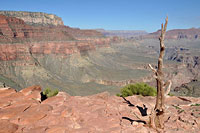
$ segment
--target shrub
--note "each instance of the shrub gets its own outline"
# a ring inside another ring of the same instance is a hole
[[[172,96],[176,96],[174,94],[170,93],[167,95]]]
[[[122,95],[118,93],[115,95],[119,97]]]
[[[48,98],[54,96],[56,96],[57,95],[59,91],[56,89],[57,90],[52,90],[49,88],[47,88],[42,92],[43,94],[44,95]]]
[[[145,83],[138,83],[134,84],[130,84],[122,88],[120,92],[121,92],[121,96],[125,97],[135,95],[150,96],[156,96],[156,90],[155,88],[150,86]]]
[[[200,106],[200,104],[196,103],[197,104],[193,104],[190,106]]]

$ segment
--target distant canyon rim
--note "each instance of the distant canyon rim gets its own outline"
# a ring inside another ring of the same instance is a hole
[[[73,28],[64,25],[62,19],[56,15],[36,12],[0,11],[0,83],[1,87],[8,86],[19,90],[37,84],[42,86],[42,88],[52,88],[67,92],[71,95],[90,95],[106,91],[115,94],[119,92],[120,88],[130,83],[143,82],[149,83],[150,85],[155,86],[155,82],[150,71],[147,67],[149,63],[156,65],[157,58],[159,50],[159,45],[158,38],[160,34],[160,30],[153,33],[148,33],[144,31],[121,31],[117,30],[109,31],[101,29],[91,30],[82,30],[77,28]],[[196,28],[190,29],[179,29],[169,30],[166,35],[166,49],[164,65],[166,74],[166,78],[171,78],[173,82],[172,93],[176,95],[182,95],[200,97],[199,81],[200,77],[200,29]]]

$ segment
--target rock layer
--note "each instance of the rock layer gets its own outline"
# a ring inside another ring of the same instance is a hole
[[[60,70],[66,67],[62,67],[62,65],[71,63],[67,61],[72,54],[77,55],[81,57],[89,51],[94,51],[100,48],[105,47],[109,47],[111,42],[117,41],[117,38],[109,38],[105,37],[99,32],[92,30],[83,30],[62,25],[30,25],[23,21],[22,19],[10,16],[0,15],[0,86],[5,86],[16,87],[17,89],[21,89],[39,82],[43,86],[50,86],[50,88],[56,88],[62,84],[67,82],[69,78],[68,74],[66,74],[66,70],[63,70],[65,74]],[[62,83],[57,80],[63,78]],[[32,16],[34,19],[34,12]]]
[[[192,29],[176,29],[170,30],[166,32],[166,37],[164,38],[169,39],[200,39],[200,29],[194,28],[190,28]],[[144,36],[144,38],[155,39],[159,38],[159,37],[161,33],[161,31],[159,30],[157,31]]]
[[[111,40],[109,39],[103,38],[101,39],[96,39],[88,41],[75,41],[55,42],[44,42],[36,43],[16,44],[0,44],[0,50],[1,48],[0,55],[0,61],[5,61],[14,60],[12,61],[19,60],[30,60],[32,54],[40,55],[51,54],[56,54],[64,56],[70,55],[76,53],[80,53],[82,52],[94,50],[99,47],[108,47],[110,43]]]
[[[112,133],[129,132],[141,132],[145,133],[152,132],[157,132],[157,131],[146,126],[144,121],[139,120],[148,118],[148,116],[155,103],[155,97],[130,96],[125,99],[121,98],[122,97],[111,96],[106,92],[90,96],[80,97],[82,96],[71,96],[64,92],[61,92],[56,96],[47,99],[41,102],[38,98],[41,88],[38,86],[33,86],[17,92],[13,89],[0,89],[0,96],[2,101],[6,102],[10,102],[10,104],[6,106],[0,105],[0,131],[5,132],[18,132],[16,133],[37,132],[55,133],[66,132],[108,132]],[[167,97],[166,102],[166,106],[165,127],[164,132],[198,132],[200,129],[200,111],[198,105],[195,103],[200,103],[200,98],[184,97],[174,97]],[[20,98],[15,96],[20,95]]]
[[[84,51],[93,50],[97,47],[108,46],[112,40],[109,38],[103,38],[101,33],[95,31],[75,29],[71,28],[67,26],[31,26],[26,24],[23,20],[13,17],[7,17],[3,15],[0,15],[0,50],[1,48],[0,55],[0,60],[4,60],[4,61],[8,60],[25,59],[25,60],[29,58],[28,54],[62,54],[67,55]]]
[[[26,24],[23,20],[13,17],[7,17],[3,15],[0,15],[0,43],[20,43],[48,41],[70,41],[81,40],[85,40],[89,38],[102,38],[103,36],[102,34],[96,31],[90,30],[86,30],[74,29],[67,26],[59,25],[61,26],[33,26]]]
[[[53,25],[57,26],[58,25],[63,25],[63,22],[61,18],[53,14],[49,14],[40,12],[33,12],[17,11],[0,11],[0,14],[10,17],[15,17],[21,19],[28,24],[35,25]]]

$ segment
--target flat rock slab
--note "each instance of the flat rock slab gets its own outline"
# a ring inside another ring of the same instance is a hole
[[[89,132],[94,133],[99,132],[114,133],[129,132],[140,133],[157,132],[145,125],[145,122],[140,120],[140,118],[144,119],[148,119],[149,115],[155,104],[155,97],[132,96],[124,98],[113,96],[106,92],[90,96],[71,96],[64,92],[60,92],[55,96],[47,99],[41,102],[39,98],[41,88],[38,86],[32,86],[18,92],[12,89],[8,89],[0,90],[1,101],[0,104],[0,132],[33,133],[63,133],[67,132],[74,133],[82,133]],[[162,132],[198,132],[200,129],[200,108],[198,105],[200,102],[200,98],[184,97],[176,97],[166,97],[166,103],[165,128]]]
[[[19,126],[15,124],[10,122],[7,120],[0,120],[0,133],[13,133],[17,131]]]

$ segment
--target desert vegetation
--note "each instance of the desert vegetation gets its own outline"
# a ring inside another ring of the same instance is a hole
[[[194,104],[190,105],[192,106],[200,106],[200,104],[196,103]]]
[[[152,87],[145,83],[138,83],[134,84],[130,84],[122,88],[121,87],[120,93],[121,91],[121,94],[117,94],[117,96],[127,97],[128,96],[136,95],[149,96],[156,96],[156,89],[153,87]]]
[[[54,89],[47,88],[42,92],[43,96],[46,96],[46,98],[53,97],[51,96],[56,96],[57,95],[59,91],[56,89],[52,90]]]

